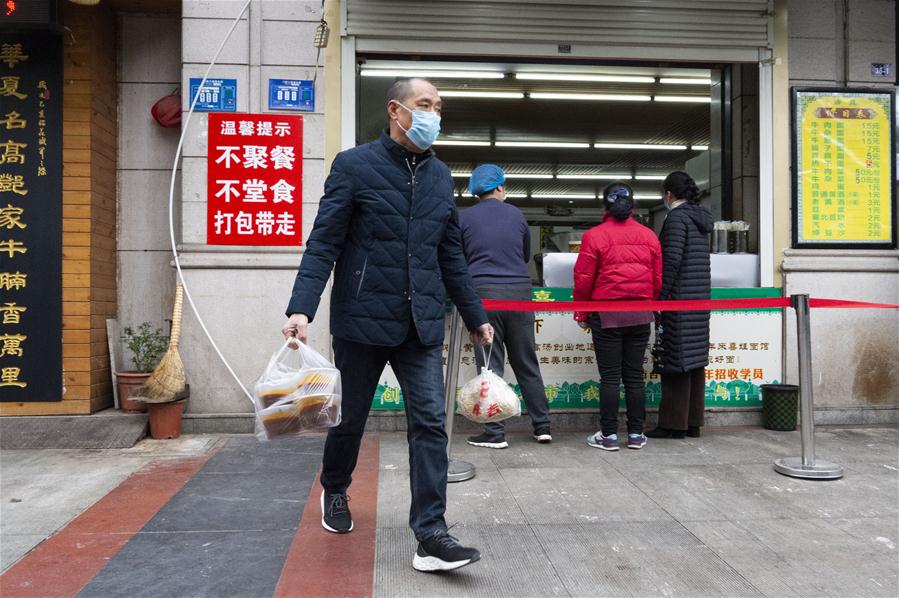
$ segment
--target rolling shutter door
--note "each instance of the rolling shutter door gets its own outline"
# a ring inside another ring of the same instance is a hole
[[[683,60],[713,62],[757,62],[769,56],[772,13],[772,0],[547,0],[538,2],[451,0],[406,1],[400,0],[344,0],[344,34],[356,37],[357,51],[415,54],[444,54],[495,56],[571,57],[630,60]]]

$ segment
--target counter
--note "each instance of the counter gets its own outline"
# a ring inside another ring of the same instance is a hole
[[[777,309],[712,312],[710,327],[710,363],[706,370],[706,407],[760,407],[760,385],[782,381],[782,311]],[[570,313],[538,312],[535,319],[536,349],[551,409],[599,409],[599,377],[590,333],[577,326]],[[373,410],[403,410],[402,395],[393,372],[387,367],[373,401]],[[781,290],[776,288],[717,288],[712,291],[712,299],[744,297],[781,297]],[[651,337],[644,358],[644,378],[646,386],[648,407],[657,407],[661,397],[660,377],[651,372],[652,363],[649,351],[652,343]],[[572,288],[541,287],[533,289],[533,301],[572,301]],[[473,347],[467,342],[463,345],[458,387],[476,375]],[[504,378],[519,392],[511,367],[507,364]],[[444,360],[449,347],[444,344]]]
[[[710,254],[712,287],[745,288],[757,287],[760,283],[760,265],[759,256],[754,254]],[[543,276],[547,287],[573,288],[573,269],[578,253],[545,253],[543,257]]]

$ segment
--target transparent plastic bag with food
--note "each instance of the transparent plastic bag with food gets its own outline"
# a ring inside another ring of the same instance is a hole
[[[294,436],[306,433],[324,431],[339,424],[341,419],[341,383],[340,372],[325,358],[309,346],[292,338],[272,356],[264,372],[255,385],[253,394],[256,416],[255,428],[257,439],[264,441],[283,436]],[[295,346],[296,350],[291,350],[291,344]]]
[[[477,423],[498,422],[521,414],[521,407],[519,398],[508,383],[489,369],[489,360],[492,350],[492,345],[490,354],[484,354],[484,349],[481,347],[485,365],[478,376],[470,380],[462,387],[460,396],[457,401],[458,411],[466,418]]]

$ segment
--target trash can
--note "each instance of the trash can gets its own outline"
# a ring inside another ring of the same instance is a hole
[[[783,384],[766,384],[761,386],[762,392],[764,423],[766,429],[781,431],[795,431],[797,426],[798,414],[799,386]]]

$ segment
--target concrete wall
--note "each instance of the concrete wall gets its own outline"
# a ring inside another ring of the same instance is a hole
[[[899,315],[896,310],[813,310],[812,324],[814,391],[819,420],[863,423],[899,421]],[[870,63],[895,63],[896,24],[894,0],[790,0],[789,5],[789,72],[791,86],[882,87],[889,90],[896,84],[895,75],[890,79],[871,77]],[[784,254],[783,268],[786,293],[808,293],[813,296],[899,303],[899,251],[788,250]],[[788,381],[797,383],[795,318],[790,313],[786,322],[786,373]]]
[[[172,164],[180,130],[176,128],[161,128],[152,117],[150,111],[156,101],[179,87],[180,75],[180,17],[121,13],[119,17],[119,93],[118,210],[118,317],[121,327],[137,326],[146,320],[168,334],[174,291],[174,279],[170,265],[171,257],[168,220],[168,198]],[[131,369],[131,361],[125,361],[118,369]],[[131,360],[126,348],[124,359]],[[176,195],[176,208],[180,204]]]
[[[280,347],[284,313],[302,252],[284,248],[206,246],[206,115],[195,113],[188,127],[184,147],[182,193],[183,216],[181,233],[184,249],[182,263],[188,287],[209,331],[245,386],[250,390],[273,352]],[[268,78],[313,79],[316,53],[311,40],[321,16],[321,0],[299,1],[255,0],[243,16],[210,76],[238,79],[238,112],[267,112]],[[229,414],[250,413],[252,406],[221,363],[192,313],[186,314],[182,352],[192,391],[188,405],[189,421],[208,420],[210,429],[188,424],[186,430],[223,429],[214,420],[228,421]],[[188,78],[201,76],[245,2],[228,0],[210,1],[184,0],[182,18],[182,89],[188,89]],[[304,114],[303,182],[303,239],[308,238],[322,191],[325,164],[324,77],[320,67],[316,92],[316,112]],[[324,300],[311,331],[311,343],[325,354],[329,354],[328,302]],[[183,110],[188,110],[188,94],[183,95]],[[331,49],[340,44],[332,32]]]

